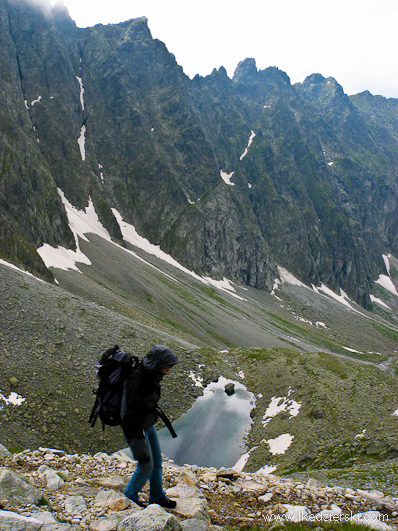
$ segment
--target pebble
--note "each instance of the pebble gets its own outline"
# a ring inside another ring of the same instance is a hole
[[[164,462],[164,476],[170,486],[185,485],[184,489],[191,488],[187,484],[196,482],[196,486],[211,500],[212,494],[217,493],[230,499],[229,506],[235,507],[230,514],[238,515],[242,502],[236,503],[236,496],[246,496],[247,510],[244,516],[250,519],[260,519],[263,514],[284,514],[287,510],[285,505],[306,505],[312,514],[316,514],[334,504],[344,511],[370,510],[373,503],[362,498],[356,490],[303,485],[301,482],[296,484],[273,475],[265,476],[240,472],[234,473],[230,470],[220,472],[215,469],[209,469],[198,467],[180,467],[168,462]],[[27,470],[32,471],[28,475],[32,483],[43,490],[52,508],[52,514],[59,519],[70,523],[74,529],[88,529],[93,521],[118,513],[106,507],[95,506],[95,501],[98,490],[110,490],[104,487],[93,488],[92,479],[100,476],[105,480],[119,476],[127,483],[135,466],[132,462],[124,461],[119,458],[100,453],[93,456],[38,451],[31,452],[28,450],[7,459],[1,464],[18,470],[25,464]],[[58,473],[62,471],[67,482],[56,491],[46,491],[45,479],[31,467],[40,468],[44,463]],[[87,511],[79,508],[79,514],[67,514],[65,510],[65,501],[71,496],[82,495],[87,506]],[[35,509],[30,505],[11,508],[26,516],[34,515]],[[226,523],[225,518],[210,507],[209,514],[214,523]],[[398,515],[398,498],[389,498],[388,502],[394,510],[393,514]],[[0,500],[0,505],[9,509],[7,500]]]

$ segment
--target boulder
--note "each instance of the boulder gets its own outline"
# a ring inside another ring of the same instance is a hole
[[[85,512],[87,511],[87,505],[83,496],[82,496],[76,495],[78,496],[68,496],[65,500],[65,510],[68,514],[73,515],[81,515]]]
[[[225,383],[224,390],[225,388],[225,393],[229,396],[233,395],[235,392],[235,387],[234,383],[230,382],[226,384]]]
[[[95,504],[104,507],[108,508],[115,511],[122,511],[130,507],[131,501],[125,496],[118,491],[110,490],[101,490],[97,495],[95,499]]]
[[[133,514],[122,521],[117,527],[117,531],[182,531],[181,525],[175,516],[169,513],[158,505],[152,504],[148,506],[148,507],[141,511]]]
[[[300,522],[307,519],[311,513],[309,509],[305,506],[283,504],[286,510],[283,515],[284,519],[289,522]]]
[[[0,467],[0,499],[7,499],[12,505],[29,504],[37,505],[42,500],[43,496],[42,491],[29,484],[23,476],[13,471],[3,467]]]
[[[141,510],[137,505],[136,508],[114,514],[108,517],[103,517],[91,522],[90,524],[89,531],[113,531],[117,528],[118,524],[124,520],[127,517]]]
[[[206,521],[210,521],[210,518],[208,510],[208,504],[202,491],[198,487],[179,484],[175,487],[167,489],[166,494],[167,496],[176,500],[177,504],[176,508],[174,510],[177,514],[185,518],[193,518]]]
[[[44,476],[46,481],[46,488],[50,490],[56,490],[64,484],[64,480],[60,477],[56,471],[46,465],[41,465],[38,470],[38,474]]]
[[[93,485],[111,489],[118,490],[123,492],[126,486],[126,482],[122,476],[114,475],[113,476],[103,477],[99,477],[91,479],[89,483]]]
[[[242,476],[242,474],[238,471],[233,468],[220,468],[216,473],[216,477],[218,478],[223,477],[221,478],[233,479],[231,480],[236,479]]]
[[[1,531],[39,531],[43,526],[43,522],[35,518],[22,516],[17,513],[9,511],[0,510],[0,527]]]
[[[181,470],[177,477],[176,476],[176,481],[179,482],[186,484],[186,485],[197,486],[198,482],[196,475],[190,470],[185,469],[181,469]]]
[[[12,453],[4,446],[1,443],[0,446],[0,458],[3,457],[12,457]]]
[[[181,522],[181,526],[183,531],[208,531],[209,526],[208,525],[205,521],[199,519],[191,518],[185,520]]]

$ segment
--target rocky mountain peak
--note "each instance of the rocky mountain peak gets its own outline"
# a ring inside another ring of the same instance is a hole
[[[233,82],[238,83],[256,80],[258,70],[257,69],[256,62],[254,58],[247,58],[238,63],[233,76]]]

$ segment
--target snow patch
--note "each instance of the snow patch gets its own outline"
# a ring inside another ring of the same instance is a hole
[[[347,295],[340,287],[340,295],[337,294],[332,290],[322,283],[320,287],[315,287],[313,284],[313,288],[317,293],[322,292],[326,295],[339,302],[345,306],[351,309],[353,309],[351,305],[348,301],[349,300]]]
[[[6,405],[20,406],[26,399],[14,392],[12,392],[7,399],[3,394],[0,393],[0,410]],[[2,405],[1,402],[5,402]]]
[[[374,296],[375,295],[370,295],[370,297],[371,301],[384,307],[388,309],[389,310],[391,310],[391,308],[385,303],[380,299]]]
[[[85,138],[86,128],[84,124],[81,128],[80,133],[80,135],[77,141],[79,146],[82,160],[85,161],[86,156],[85,149]]]
[[[84,210],[78,210],[67,200],[62,190],[57,189],[66,210],[71,230],[74,234],[77,250],[73,251],[62,247],[55,248],[46,243],[37,250],[47,267],[52,267],[66,270],[72,269],[80,272],[75,263],[91,264],[89,258],[80,251],[78,236],[84,240],[89,241],[85,234],[93,233],[99,236],[126,252],[155,269],[175,282],[178,282],[174,277],[161,270],[132,251],[125,248],[112,241],[110,234],[100,222],[92,201],[90,197],[88,207]],[[173,258],[138,234],[134,226],[124,222],[120,214],[116,209],[111,209],[119,224],[124,240],[144,251],[166,262],[207,285],[211,285],[223,291],[240,300],[246,300],[235,293],[235,289],[231,281],[225,278],[221,280],[215,280],[209,277],[202,277],[184,267]]]
[[[329,166],[333,166],[335,164],[333,163],[335,162],[331,161],[327,163],[328,165]]]
[[[357,350],[349,347],[342,347],[346,350],[352,353],[359,353],[361,352]]]
[[[388,291],[394,295],[398,296],[398,293],[390,277],[385,275],[380,275],[378,280],[374,281],[379,284]]]
[[[277,266],[282,283],[286,283],[290,284],[304,287],[309,288],[304,283],[299,280],[285,268],[280,266]]]
[[[235,186],[235,183],[232,183],[231,180],[235,172],[233,170],[232,172],[228,174],[222,170],[220,170],[220,175],[223,180],[227,185],[231,186]]]
[[[247,154],[250,147],[256,135],[254,131],[251,131],[251,134],[248,141],[248,144],[244,151],[240,157],[240,160],[244,160],[243,159]]]
[[[98,167],[100,171],[100,176],[102,184],[104,184],[104,175],[102,170],[104,169],[102,165],[99,163],[98,162]]]
[[[294,436],[288,433],[285,433],[273,439],[266,440],[262,441],[269,445],[269,450],[271,454],[275,455],[284,454],[293,442]]]
[[[301,403],[295,401],[289,398],[293,390],[289,387],[288,393],[286,397],[272,397],[271,401],[263,417],[262,423],[264,427],[277,415],[282,412],[286,412],[290,413],[289,419],[297,416],[301,407]]]
[[[26,100],[24,100],[24,102],[26,109],[30,110],[29,109],[28,101]]]
[[[256,471],[257,474],[260,474],[267,475],[271,474],[278,469],[277,468],[276,466],[271,466],[265,465]]]
[[[6,261],[2,259],[0,259],[0,264],[4,265],[10,268],[20,272],[38,280],[41,282],[45,282],[43,280],[35,276],[31,273],[22,269],[21,269],[13,264]]]
[[[38,99],[32,101],[31,103],[31,107],[32,107],[37,103],[38,103],[42,100],[42,96],[39,96]]]
[[[363,429],[361,432],[354,436],[354,438],[362,438],[364,437],[366,433],[366,429]]]
[[[195,375],[196,374],[192,371],[190,371],[189,376],[194,382],[197,387],[203,388],[203,378],[199,376]]]
[[[248,183],[248,188],[251,189],[252,189],[253,185],[250,183]]]
[[[136,231],[135,227],[125,222],[122,218],[120,214],[116,209],[111,209],[114,215],[119,224],[122,234],[124,240],[152,255],[166,262],[203,283],[210,285],[227,292],[234,297],[240,300],[244,300],[245,299],[236,294],[232,282],[225,278],[222,280],[215,280],[209,277],[202,277],[184,267],[172,257],[160,249],[160,247],[152,244],[145,238],[141,237]]]
[[[90,197],[89,204],[85,211],[76,209],[66,198],[62,190],[58,189],[59,194],[65,207],[68,217],[70,229],[74,235],[77,250],[75,251],[61,247],[55,248],[46,243],[37,249],[38,252],[47,267],[52,267],[64,270],[75,270],[81,273],[76,264],[81,263],[91,265],[89,258],[80,250],[78,236],[86,241],[89,241],[84,234],[89,233],[94,233],[111,242],[110,235],[100,222]]]
[[[80,88],[80,101],[82,109],[83,112],[85,110],[84,101],[84,89],[83,82],[81,77],[76,76],[76,78],[78,81]]]
[[[232,468],[238,472],[243,471],[244,466],[245,466],[250,456],[250,452],[247,452],[241,456]]]
[[[237,471],[243,471],[244,466],[245,466],[252,452],[257,449],[257,446],[253,447],[246,453],[241,456],[232,468]]]
[[[293,317],[297,320],[304,323],[309,324],[312,326],[313,326],[313,322],[310,320],[304,318],[294,313],[296,312],[292,312]]]

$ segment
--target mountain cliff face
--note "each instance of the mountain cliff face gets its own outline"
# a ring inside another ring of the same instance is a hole
[[[284,266],[306,283],[324,283],[333,289],[341,288],[366,307],[373,282],[384,270],[382,254],[398,254],[397,208],[398,126],[398,101],[363,93],[349,98],[335,80],[316,74],[308,77],[302,84],[292,85],[287,75],[274,67],[259,72],[252,58],[239,63],[232,81],[223,67],[204,78],[197,76],[190,81],[161,41],[152,39],[145,17],[120,24],[78,29],[61,3],[44,11],[22,0],[0,0],[0,202],[0,255],[50,280],[51,276],[35,250],[44,242],[71,248],[76,247],[57,188],[61,189],[72,204],[83,209],[91,197],[100,219],[115,240],[122,240],[121,231],[111,209],[116,208],[127,222],[190,269],[217,278],[225,277],[259,288],[271,289],[278,272],[277,265]]]

